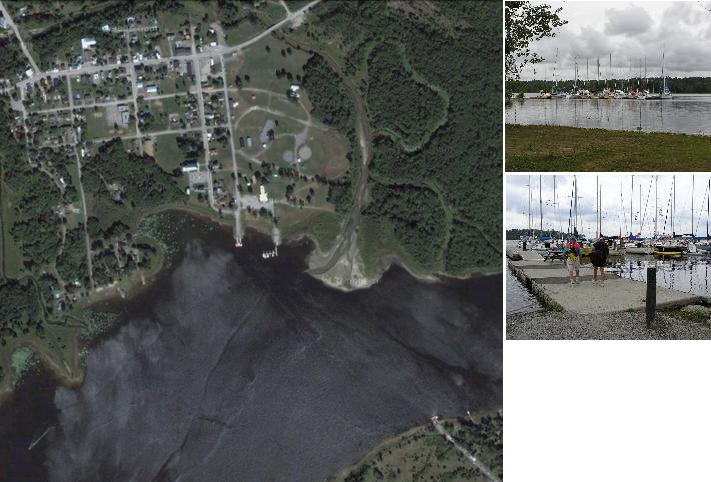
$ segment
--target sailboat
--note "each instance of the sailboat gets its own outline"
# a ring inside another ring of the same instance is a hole
[[[641,235],[642,229],[642,220],[640,215],[640,223],[639,232],[637,236],[633,236],[631,227],[633,216],[633,197],[631,194],[630,199],[630,235],[625,246],[625,254],[649,255],[653,254],[654,249],[650,242],[641,238],[637,237]],[[640,204],[639,208],[641,216],[642,206],[642,188],[640,183]],[[631,184],[632,188],[631,193],[634,194],[634,176],[632,176],[632,182]]]
[[[664,54],[663,52],[662,61],[662,67],[663,85],[663,89],[661,93],[660,99],[664,100],[665,99],[673,99],[673,96],[671,92],[666,83],[666,74],[664,70],[665,65]]]
[[[707,230],[706,239],[702,242],[696,244],[697,251],[701,251],[705,254],[711,254],[711,239],[709,235],[709,216],[711,212],[711,178],[708,182],[707,193],[707,224]]]

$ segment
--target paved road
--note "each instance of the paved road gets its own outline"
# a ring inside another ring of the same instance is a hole
[[[24,41],[20,35],[19,31],[12,18],[1,1],[0,2],[0,10],[5,18],[7,23],[13,30],[20,43],[21,48],[23,52],[27,58],[33,70],[33,75],[36,76],[40,73],[40,70],[35,62],[26,46]]]
[[[132,100],[134,105],[135,129],[136,134],[139,140],[138,143],[140,155],[143,156],[143,142],[141,139],[141,131],[139,125],[139,111],[137,101],[137,78],[134,64],[132,62],[127,69],[131,81],[132,89]],[[129,59],[133,57],[131,55],[130,36],[128,31],[125,36]]]
[[[196,52],[190,56],[180,56],[164,57],[160,59],[145,59],[141,61],[144,65],[161,64],[172,61],[176,59],[183,60],[187,58],[197,59],[215,57],[222,55],[229,55],[242,50],[265,37],[286,24],[296,20],[301,20],[307,10],[322,0],[315,0],[296,11],[292,12],[283,19],[262,32],[256,36],[242,43],[232,47],[222,46],[203,52]],[[126,67],[126,64],[110,63],[103,65],[93,65],[83,66],[78,69],[68,69],[46,72],[42,72],[42,76],[64,76],[70,74],[88,74],[118,68]],[[17,84],[18,86],[27,84],[32,79],[25,79]]]
[[[126,98],[126,99],[104,102],[99,102],[88,104],[82,104],[76,105],[72,108],[71,106],[37,110],[28,112],[31,114],[43,114],[54,113],[64,111],[70,111],[73,109],[87,109],[95,107],[106,107],[134,102],[132,98]],[[145,96],[145,100],[159,100],[167,98],[173,98],[176,96],[185,96],[189,94],[183,92],[179,92],[177,93]]]
[[[230,135],[230,150],[233,167],[234,181],[234,187],[235,207],[234,211],[235,223],[234,234],[236,246],[240,246],[242,243],[243,234],[241,220],[241,203],[239,189],[239,178],[235,150],[235,139],[231,116],[231,103],[229,98],[229,94],[227,86],[227,79],[224,64],[224,58],[220,57],[221,73],[223,80],[223,89],[226,114],[226,118]]]
[[[443,435],[447,441],[457,449],[470,463],[484,474],[484,476],[493,482],[501,482],[484,463],[474,457],[468,450],[457,443],[454,439],[438,421],[432,421],[433,425],[437,432]]]
[[[91,249],[91,243],[87,228],[88,226],[88,213],[83,186],[80,156],[75,142],[73,148],[76,160],[78,185],[81,197],[84,222],[84,230],[86,247],[87,263],[91,290],[95,288],[93,277],[93,271]],[[67,76],[67,84],[69,100],[71,109],[74,109],[72,88],[69,80],[69,76]],[[80,139],[79,133],[77,131],[76,140]],[[72,280],[63,280],[67,282]]]

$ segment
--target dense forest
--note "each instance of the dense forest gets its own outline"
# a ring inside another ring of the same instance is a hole
[[[14,35],[8,35],[0,39],[0,51],[3,52],[3,59],[0,63],[0,79],[7,79],[14,82],[22,75],[27,68],[28,64],[27,58],[23,54],[19,43]]]
[[[402,185],[387,185],[376,184],[372,190],[371,195],[371,201],[363,214],[367,216],[378,216],[389,220],[400,243],[405,251],[423,266],[431,267],[436,265],[441,258],[446,228],[445,213],[436,193],[429,189],[414,186]]]
[[[141,157],[127,152],[119,138],[100,146],[98,153],[83,168],[83,181],[85,190],[96,198],[108,203],[113,203],[126,207],[149,207],[182,199],[183,195],[172,175],[162,170],[150,156]]]
[[[392,132],[407,145],[418,145],[426,141],[435,124],[445,113],[445,102],[436,92],[426,85],[415,81],[411,73],[407,72],[397,45],[381,44],[373,50],[368,59],[367,70],[368,75],[367,100],[372,123],[376,130]]]
[[[313,55],[303,67],[304,73],[302,84],[307,91],[315,94],[309,97],[313,107],[312,113],[325,124],[329,125],[346,134],[353,147],[355,143],[355,108],[346,88],[341,82],[337,73],[333,71],[324,59],[318,55]],[[342,178],[329,184],[328,201],[334,204],[338,213],[347,213],[352,206],[353,192],[353,164],[351,161],[351,170]],[[352,161],[353,151],[348,154],[348,159]]]
[[[588,82],[578,81],[578,87],[582,87],[592,91],[598,91],[604,89],[606,85],[610,88],[624,89],[628,86],[634,89],[643,88],[659,92],[662,88],[664,81],[660,78],[651,78],[647,79],[634,79],[630,82],[626,79],[595,80]],[[689,77],[683,78],[667,77],[666,81],[669,88],[673,93],[691,93],[706,94],[711,93],[711,77]],[[537,93],[542,90],[547,92],[554,88],[554,83],[550,80],[533,80],[529,81],[520,81],[512,82],[511,92]],[[572,91],[575,84],[574,80],[560,80],[557,87],[566,92]]]
[[[434,9],[415,3],[401,10],[381,2],[326,2],[313,9],[314,21],[307,26],[307,37],[326,43],[331,39],[341,39],[346,72],[354,72],[366,63],[369,51],[379,45],[393,44],[402,49],[404,59],[421,78],[447,92],[451,100],[446,121],[419,150],[408,152],[389,138],[375,138],[371,169],[373,190],[379,189],[375,178],[394,183],[405,183],[434,190],[443,198],[454,219],[445,252],[444,263],[448,272],[463,273],[498,266],[502,243],[501,227],[502,221],[502,128],[500,118],[501,71],[498,67],[502,55],[501,36],[502,5],[495,2],[439,2]],[[412,85],[394,82],[390,94],[394,102],[407,102]],[[398,120],[402,125],[413,126],[422,121],[419,109],[415,108],[401,114],[412,118]],[[382,79],[368,75],[366,82],[361,84],[365,93]],[[422,206],[413,205],[413,218]],[[368,103],[369,115],[373,114],[373,104]]]

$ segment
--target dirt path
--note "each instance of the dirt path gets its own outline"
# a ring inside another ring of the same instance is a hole
[[[365,204],[366,191],[368,176],[368,168],[372,157],[371,146],[372,140],[365,103],[357,87],[342,71],[336,62],[326,54],[318,52],[327,62],[332,69],[337,73],[350,92],[356,107],[356,120],[359,143],[362,155],[362,163],[360,175],[354,190],[353,205],[343,229],[338,244],[328,260],[322,265],[310,269],[309,272],[314,275],[322,275],[329,271],[345,256],[351,251],[351,245],[356,239],[356,231],[359,223],[362,210]]]

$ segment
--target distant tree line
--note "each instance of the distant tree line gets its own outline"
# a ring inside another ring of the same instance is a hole
[[[577,83],[578,88],[585,88],[592,91],[600,91],[606,87],[611,88],[625,89],[630,88],[636,89],[641,88],[659,92],[663,85],[663,79],[657,77],[646,79],[626,79],[592,80],[588,82],[579,79]],[[711,93],[711,77],[667,77],[666,81],[669,88],[673,93],[689,93],[706,94]],[[510,82],[510,91],[514,93],[531,93],[543,91],[550,92],[555,85],[552,79],[546,80],[534,80]],[[567,92],[574,90],[575,80],[558,80],[558,89]]]

